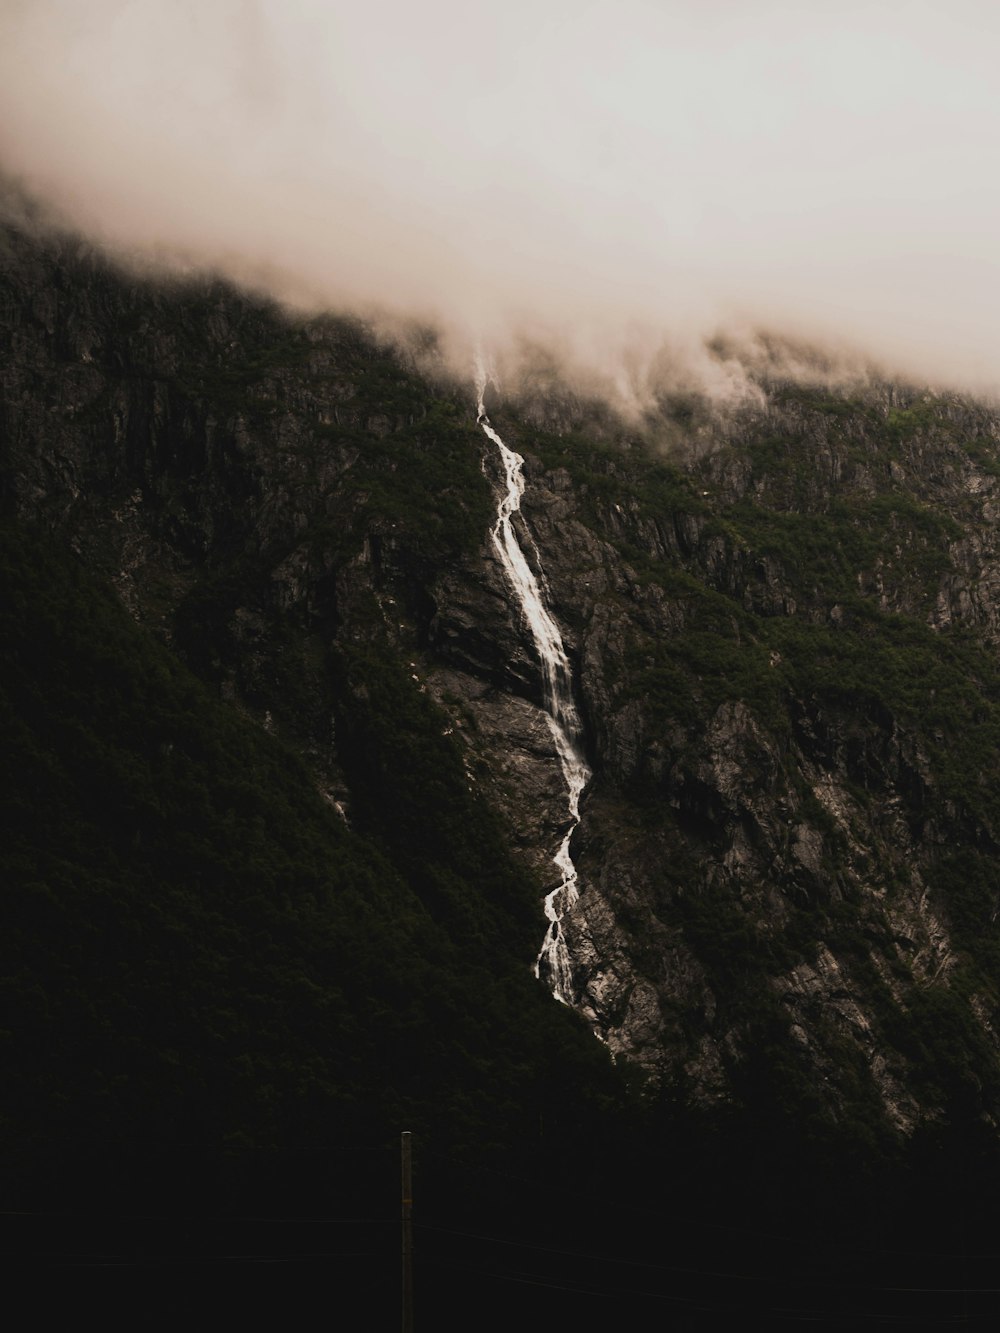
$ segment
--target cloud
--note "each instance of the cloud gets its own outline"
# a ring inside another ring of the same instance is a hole
[[[770,327],[858,348],[918,378],[1000,388],[1000,178],[996,173],[1000,112],[992,64],[1000,35],[1000,10],[979,0],[804,6],[770,0],[748,5],[727,0],[509,0],[493,9],[455,0],[201,0],[0,0],[0,163],[88,231],[124,253],[181,257],[259,281],[300,302],[383,309],[440,320],[462,335],[501,342],[512,329],[555,338],[582,361],[635,360],[637,346],[696,346],[719,327]]]

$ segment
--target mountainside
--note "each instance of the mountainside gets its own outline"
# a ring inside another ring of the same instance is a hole
[[[723,412],[694,394],[666,395],[642,423],[627,423],[544,374],[513,398],[486,390],[492,427],[525,458],[526,493],[514,526],[566,646],[590,779],[571,844],[581,896],[560,923],[570,956],[574,1017],[531,974],[568,818],[565,782],[547,718],[537,656],[490,538],[501,487],[501,461],[476,421],[475,387],[428,375],[434,335],[415,330],[408,348],[385,348],[357,320],[297,319],[222,284],[155,284],[120,274],[81,241],[35,238],[11,222],[0,238],[0,414],[6,603],[4,695],[11,736],[5,842],[11,898],[11,1132],[41,1161],[53,1136],[278,1145],[325,1132],[391,1134],[403,1116],[463,1153],[472,1139],[573,1163],[592,1135],[670,1115],[701,1125],[739,1124],[879,1163],[948,1135],[991,1160],[1000,1130],[1000,794],[999,415],[979,403],[881,382],[842,384],[818,363],[813,384],[758,370],[756,398]]]

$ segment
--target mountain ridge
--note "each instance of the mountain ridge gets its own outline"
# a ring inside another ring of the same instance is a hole
[[[12,588],[20,589],[10,634],[19,683],[7,710],[60,737],[36,778],[63,814],[61,881],[41,850],[45,810],[12,816],[30,882],[86,911],[73,895],[89,884],[95,910],[130,900],[129,867],[167,876],[175,893],[187,871],[171,867],[178,836],[206,884],[257,886],[229,940],[223,913],[214,915],[191,982],[209,991],[226,1051],[204,1104],[205,1014],[193,1005],[184,1042],[163,1042],[152,1017],[170,1012],[168,950],[138,1013],[131,949],[182,939],[206,909],[196,892],[184,899],[185,923],[162,935],[149,921],[105,942],[124,986],[93,1013],[77,1055],[33,1076],[10,1115],[17,1133],[68,1133],[75,1103],[99,1137],[110,1122],[150,1132],[148,1108],[171,1079],[202,1134],[271,1145],[320,1131],[324,1115],[386,1127],[408,1112],[418,1127],[468,1154],[475,1135],[571,1173],[589,1134],[670,1122],[678,1140],[703,1144],[687,1186],[706,1189],[707,1159],[723,1143],[719,1178],[747,1170],[743,1142],[786,1156],[788,1192],[800,1162],[864,1162],[863,1173],[965,1142],[970,1159],[993,1162],[1000,1113],[997,809],[991,778],[1000,757],[998,420],[990,408],[897,385],[833,387],[759,378],[760,399],[720,414],[707,400],[666,396],[644,423],[622,421],[569,392],[488,403],[497,430],[526,457],[520,533],[566,641],[593,774],[572,846],[581,898],[563,924],[571,944],[576,1009],[560,1007],[529,976],[566,821],[565,789],[544,716],[538,667],[488,539],[496,504],[492,461],[477,430],[472,386],[431,382],[403,352],[379,346],[356,320],[298,320],[222,284],[150,285],[125,276],[70,238],[39,239],[10,227],[0,264],[2,478]],[[47,1001],[67,937],[36,905],[24,919],[33,972],[14,971],[16,992],[35,995],[25,1032],[72,1050],[67,1012]],[[95,713],[83,754],[132,754],[116,781],[127,834],[92,809],[72,832],[89,799],[72,753],[88,706]],[[180,1051],[180,1068],[97,1081],[84,1065]],[[44,569],[81,615],[45,609]],[[181,795],[166,747],[184,740]],[[269,1032],[264,1049],[233,995]],[[123,877],[96,869],[113,846]],[[94,960],[73,964],[80,995]],[[74,695],[74,656],[91,663]]]

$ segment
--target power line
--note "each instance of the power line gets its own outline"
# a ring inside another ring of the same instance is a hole
[[[794,1235],[763,1230],[755,1227],[715,1223],[687,1213],[653,1209],[629,1200],[629,1213],[640,1213],[652,1219],[757,1239],[772,1240],[794,1244],[798,1238]],[[994,1253],[971,1254],[964,1251],[922,1250],[869,1246],[850,1246],[837,1241],[836,1246],[839,1251],[869,1258],[874,1255],[897,1256],[911,1259],[932,1258],[939,1259],[996,1261],[998,1256]],[[484,1165],[463,1162],[443,1152],[424,1149],[422,1156],[447,1162],[464,1172],[485,1174],[526,1186],[531,1191],[537,1191],[539,1181],[515,1173],[500,1171]],[[585,1193],[561,1185],[561,1195],[593,1206],[596,1196],[592,1190]],[[601,1201],[609,1209],[621,1208],[621,1201],[605,1195]]]
[[[144,1221],[176,1224],[220,1222],[303,1225],[323,1224],[327,1225],[342,1224],[380,1224],[395,1223],[399,1219],[392,1217],[343,1217],[315,1216],[301,1217],[282,1215],[200,1214],[196,1215],[131,1213],[125,1212],[81,1212],[22,1210],[0,1210],[0,1217],[29,1217],[75,1221],[94,1221],[119,1222]]]
[[[668,1273],[680,1272],[703,1276],[718,1277],[754,1282],[770,1281],[769,1279],[754,1275],[696,1269],[675,1265],[666,1265],[572,1249],[538,1244],[424,1223],[416,1223],[419,1230],[431,1231],[445,1234],[465,1236],[495,1244],[560,1255],[566,1257],[615,1264]]]
[[[649,1298],[706,1309],[738,1311],[739,1307],[729,1304],[712,1303],[707,1305],[701,1300],[627,1288],[606,1289],[593,1286],[584,1287],[572,1284],[551,1282],[518,1273],[506,1272],[464,1264],[431,1256],[422,1255],[422,1263],[430,1263],[437,1266],[520,1284],[584,1295],[601,1296],[619,1299],[626,1297]]]
[[[263,1264],[272,1265],[326,1262],[333,1259],[374,1258],[384,1260],[386,1256],[380,1251],[351,1251],[347,1252],[322,1252],[291,1255],[224,1255],[202,1256],[167,1255],[146,1255],[134,1258],[118,1255],[73,1258],[57,1255],[33,1256],[29,1258],[44,1258],[45,1262],[56,1267],[103,1268],[125,1268],[169,1266],[174,1267],[194,1266]]]
[[[597,1296],[619,1300],[653,1300],[708,1312],[742,1315],[748,1312],[743,1304],[703,1297],[688,1297],[626,1287],[605,1288],[593,1285],[581,1286],[570,1283],[558,1283],[516,1272],[481,1267],[425,1255],[422,1262],[504,1282],[587,1296]],[[762,1305],[754,1308],[756,1313],[767,1313],[783,1319],[807,1320],[811,1322],[876,1321],[883,1325],[890,1323],[913,1327],[916,1316],[912,1313],[895,1314],[889,1311],[844,1310],[831,1307],[786,1307]],[[962,1325],[977,1321],[980,1316],[943,1314],[935,1317],[935,1326]],[[772,1286],[788,1285],[775,1281]],[[952,1289],[942,1289],[946,1295]]]

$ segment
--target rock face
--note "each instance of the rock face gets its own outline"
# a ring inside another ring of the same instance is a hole
[[[578,1008],[608,1047],[697,1105],[768,1093],[838,1121],[862,1118],[906,1132],[962,1108],[975,1119],[1000,1117],[998,808],[993,776],[1000,757],[1000,583],[998,418],[975,403],[875,383],[830,390],[761,380],[759,401],[719,418],[703,403],[693,421],[668,401],[640,430],[574,398],[490,405],[497,428],[527,459],[522,542],[543,581],[573,664],[593,775],[573,845],[582,894],[566,926]],[[356,653],[377,644],[440,709],[441,728],[462,741],[468,783],[495,807],[541,903],[567,819],[563,781],[541,705],[537,664],[486,536],[495,508],[488,446],[476,428],[471,389],[422,378],[404,350],[381,348],[359,324],[328,319],[301,323],[222,287],[159,288],[120,276],[76,241],[37,241],[9,225],[0,257],[4,509],[59,536],[113,583],[125,604],[220,692],[304,754],[322,791],[350,821],[352,791],[337,729],[366,683]]]
[[[733,1065],[747,1049],[765,1008],[791,1037],[831,1115],[842,1116],[863,1089],[903,1131],[943,1112],[949,1075],[930,1046],[951,1040],[975,1050],[977,1095],[993,1083],[995,976],[985,940],[993,933],[996,811],[979,742],[994,727],[980,685],[994,676],[993,571],[996,420],[972,404],[912,395],[896,408],[898,390],[866,388],[851,400],[772,385],[768,409],[721,424],[713,449],[676,467],[675,483],[690,490],[673,512],[644,495],[654,476],[617,458],[605,464],[614,488],[578,498],[573,514],[561,477],[530,511],[562,614],[578,631],[579,686],[593,733],[596,774],[577,843],[584,893],[568,927],[578,968],[579,1005],[612,1046],[667,1078],[683,1078],[698,1100],[728,1096]],[[960,897],[987,930],[977,943],[961,926]],[[964,1014],[949,1039],[937,1007]],[[975,685],[965,673],[974,656],[984,674]]]

